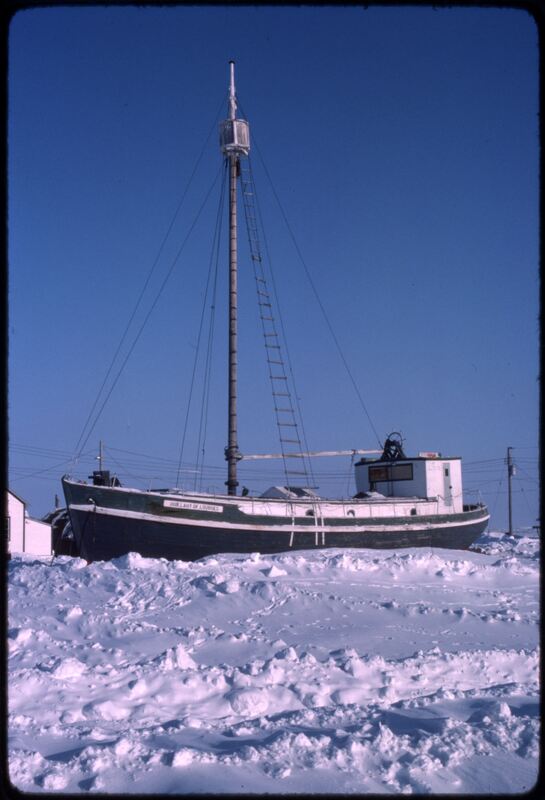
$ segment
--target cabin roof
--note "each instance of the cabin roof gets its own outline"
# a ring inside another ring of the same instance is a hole
[[[366,464],[377,464],[381,463],[386,464],[404,464],[419,461],[425,461],[436,462],[461,460],[461,456],[440,456],[436,457],[418,456],[413,457],[408,457],[403,459],[391,460],[384,460],[380,458],[367,458],[363,457],[354,465],[358,466]]]

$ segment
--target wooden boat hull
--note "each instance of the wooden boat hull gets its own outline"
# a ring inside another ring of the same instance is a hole
[[[235,508],[226,507],[223,514],[198,510],[165,509],[153,493],[137,492],[74,483],[62,479],[73,530],[77,554],[89,561],[111,559],[134,551],[146,557],[191,560],[218,553],[245,553],[258,552],[268,554],[288,551],[328,548],[403,548],[428,546],[440,548],[467,549],[485,529],[489,518],[486,506],[472,506],[462,513],[415,517],[385,517],[373,519],[325,518],[318,523],[310,517],[291,519],[237,514]]]

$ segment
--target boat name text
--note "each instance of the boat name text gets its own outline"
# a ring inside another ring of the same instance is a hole
[[[216,513],[220,513],[223,512],[223,506],[184,501],[168,500],[164,500],[163,507],[192,510],[201,511],[208,511]]]

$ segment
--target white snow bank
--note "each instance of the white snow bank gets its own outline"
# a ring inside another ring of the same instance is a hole
[[[480,552],[419,549],[401,551],[330,550],[269,556],[222,555],[189,563],[147,559],[133,553],[111,562],[90,564],[66,557],[50,561],[13,558],[9,566],[9,766],[11,782],[23,791],[168,793],[257,792],[375,792],[464,793],[525,791],[536,781],[539,739],[539,540],[490,534],[479,540]]]

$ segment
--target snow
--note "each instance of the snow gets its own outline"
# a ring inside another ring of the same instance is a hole
[[[192,562],[147,559],[133,553],[109,562],[88,563],[76,558],[13,557],[9,565],[8,692],[9,774],[13,785],[25,792],[214,793],[460,793],[519,792],[529,790],[537,780],[539,745],[539,538],[492,533],[481,537],[474,552],[431,549],[290,552],[273,556],[224,554]]]

